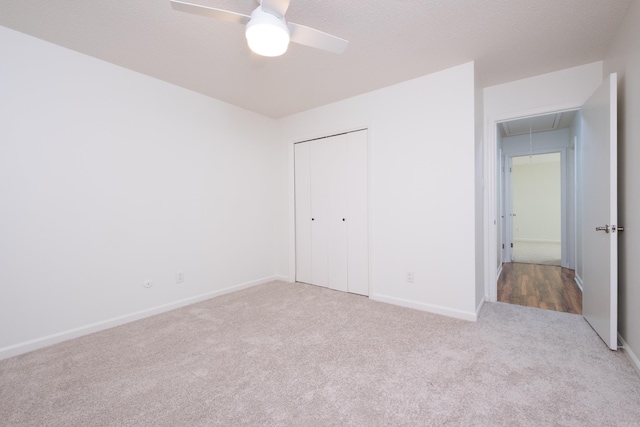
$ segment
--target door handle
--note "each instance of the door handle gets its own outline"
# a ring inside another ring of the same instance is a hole
[[[609,231],[610,229],[608,224],[603,227],[602,226],[596,227],[596,231],[605,231],[605,233],[609,233]]]

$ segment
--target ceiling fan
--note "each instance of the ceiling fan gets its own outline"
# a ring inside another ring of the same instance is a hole
[[[290,41],[296,43],[339,54],[344,52],[349,42],[343,39],[306,26],[285,21],[285,14],[289,6],[290,0],[255,0],[259,5],[250,15],[174,0],[170,0],[174,9],[235,23],[246,25],[245,35],[251,50],[259,55],[273,57],[285,54]]]

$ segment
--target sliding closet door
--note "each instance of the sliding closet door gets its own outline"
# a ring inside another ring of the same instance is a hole
[[[347,134],[347,191],[348,209],[347,218],[348,234],[347,253],[348,263],[348,292],[369,296],[368,273],[368,158],[367,130]]]
[[[312,237],[310,178],[311,180],[310,161],[310,144],[302,143],[294,145],[295,209],[295,233],[296,255],[296,281],[308,283],[312,283],[312,258],[311,235]]]
[[[328,286],[333,289],[348,292],[348,249],[347,228],[349,224],[347,201],[347,134],[342,134],[313,142],[326,145],[329,154],[328,171],[328,235],[328,256],[329,278]]]
[[[311,221],[311,279],[310,283],[325,287],[329,286],[329,217],[329,187],[331,152],[330,145],[325,143],[325,140],[315,140],[307,143],[310,147],[310,163]]]

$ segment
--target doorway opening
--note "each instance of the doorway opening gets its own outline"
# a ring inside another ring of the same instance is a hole
[[[582,292],[575,279],[576,242],[575,193],[576,187],[575,174],[576,166],[575,143],[580,132],[581,118],[579,111],[573,110],[511,120],[496,124],[498,162],[499,204],[500,220],[498,243],[499,267],[497,290],[498,301],[578,314],[582,314]]]
[[[563,215],[563,219],[574,220],[573,226],[567,226],[564,230],[575,232],[572,238],[562,240],[562,263],[566,258],[570,265],[575,267],[575,280],[582,290],[582,310],[584,318],[611,350],[617,350],[618,280],[618,237],[620,230],[618,220],[617,182],[617,73],[610,73],[585,102],[561,105],[555,110],[545,107],[526,112],[530,115],[537,114],[541,116],[577,110],[576,117],[570,127],[566,159],[573,159],[573,173],[567,172],[568,184],[575,188],[566,190],[568,197],[573,197],[573,202],[566,205],[574,210]],[[504,235],[502,212],[504,182],[502,178],[503,138],[500,127],[503,122],[521,118],[526,116],[513,111],[493,117],[488,117],[488,123],[493,123],[486,134],[484,150],[485,182],[489,183],[484,199],[485,231],[485,289],[489,301],[497,301],[497,283],[505,259],[502,246]],[[574,246],[565,251],[565,244]]]
[[[561,173],[561,152],[525,156],[514,156],[510,158],[510,173],[507,174],[511,191],[506,193],[507,203],[511,205],[510,226],[508,226],[512,243],[509,247],[511,262],[561,266],[561,243],[562,239],[561,226],[562,209],[561,190],[562,186]]]

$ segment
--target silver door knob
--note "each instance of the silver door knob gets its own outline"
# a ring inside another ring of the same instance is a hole
[[[609,233],[609,231],[610,229],[608,224],[603,227],[602,226],[596,227],[596,231],[605,231],[605,233]]]

